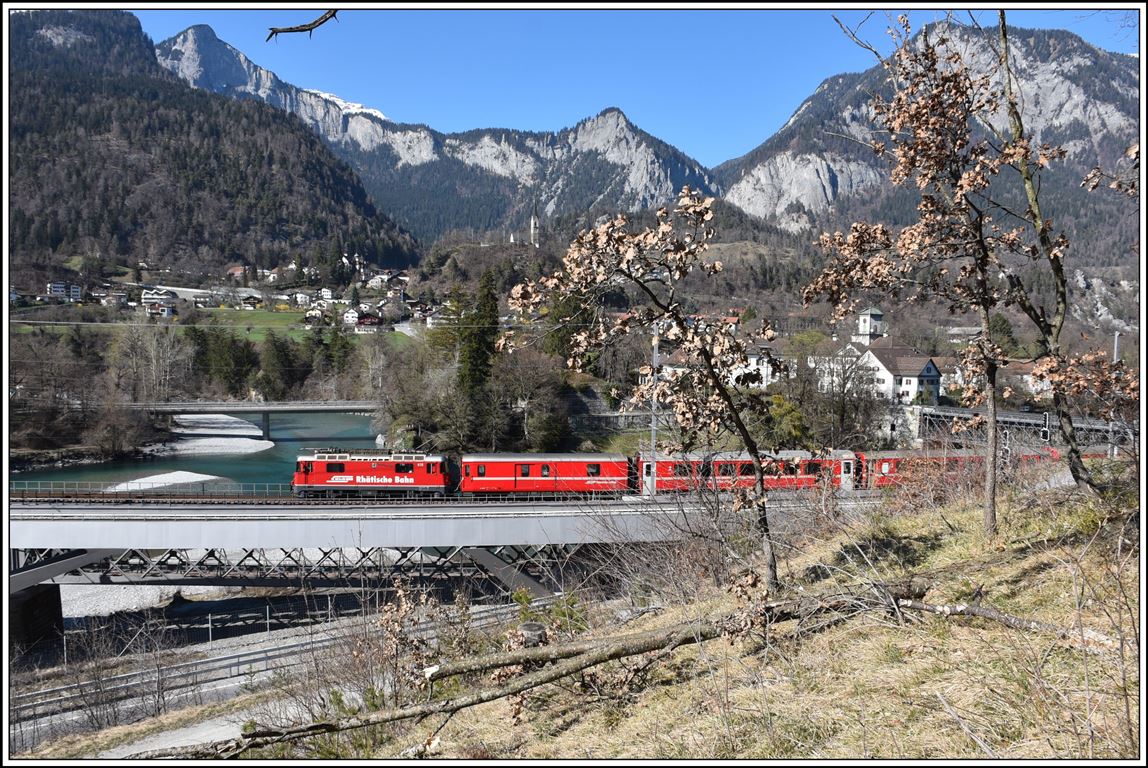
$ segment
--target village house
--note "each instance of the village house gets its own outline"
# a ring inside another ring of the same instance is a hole
[[[873,383],[878,395],[903,404],[937,404],[940,394],[940,370],[930,356],[924,355],[911,346],[896,343],[892,338],[885,336],[871,343],[858,361],[858,365],[872,368],[874,373]]]
[[[163,289],[159,288],[151,289],[145,288],[141,293],[140,303],[144,305],[155,304],[174,303],[178,298],[178,294],[174,291],[170,289]]]
[[[82,298],[82,287],[76,284],[65,281],[52,281],[47,283],[46,288],[46,295],[51,298],[68,302],[79,302]]]
[[[359,310],[355,308],[348,308],[342,315],[342,321],[344,325],[356,325],[358,321],[360,314]]]
[[[359,316],[356,322],[355,329],[355,333],[374,333],[378,331],[381,324],[381,318],[375,314],[365,313]]]

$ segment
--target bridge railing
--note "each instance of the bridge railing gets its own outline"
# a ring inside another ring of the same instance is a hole
[[[292,486],[288,483],[248,483],[205,481],[194,481],[175,485],[142,481],[126,481],[118,483],[83,481],[17,481],[9,481],[9,500],[33,500],[46,498],[93,499],[106,500],[110,498],[133,499],[150,496],[201,498],[279,498],[292,496]]]

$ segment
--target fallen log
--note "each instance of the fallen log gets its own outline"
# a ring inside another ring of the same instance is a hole
[[[850,587],[828,594],[757,603],[752,606],[749,613],[734,613],[716,621],[732,630],[731,621],[738,619],[755,619],[759,622],[771,623],[806,618],[824,612],[838,612],[857,608],[872,609],[875,603],[892,607],[897,600],[924,597],[930,583],[919,576],[902,582],[878,583]],[[491,670],[508,666],[552,662],[589,652],[619,638],[600,638],[557,645],[519,649],[430,666],[424,669],[423,674],[427,681],[431,682],[458,675]],[[679,630],[684,624],[673,628],[656,630],[628,636],[630,642],[641,644],[650,638],[656,642]]]
[[[901,598],[923,597],[928,587],[928,581],[915,577],[905,582],[889,584],[877,583],[848,588],[830,594],[756,603],[749,611],[739,611],[711,620],[702,620],[680,624],[668,629],[569,644],[525,649],[430,668],[424,673],[430,681],[459,674],[527,663],[553,661],[557,663],[510,680],[503,686],[449,699],[331,721],[319,721],[283,729],[260,729],[245,734],[239,738],[186,747],[137,753],[129,757],[141,759],[180,758],[230,759],[251,750],[320,735],[438,714],[448,713],[518,694],[609,661],[711,640],[724,635],[739,636],[753,626],[807,617],[820,612],[887,608]]]

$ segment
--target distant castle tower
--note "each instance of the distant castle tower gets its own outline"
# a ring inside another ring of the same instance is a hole
[[[877,339],[886,335],[886,329],[883,314],[879,309],[870,308],[859,313],[857,333],[850,340],[867,346]]]
[[[537,207],[535,203],[534,210],[530,219],[530,242],[535,248],[539,248],[538,235],[538,228]]]

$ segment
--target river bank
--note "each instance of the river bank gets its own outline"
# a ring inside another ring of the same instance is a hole
[[[260,429],[250,422],[239,418],[216,414],[200,415],[181,415],[173,417],[171,429],[156,429],[151,440],[141,447],[118,453],[109,453],[94,446],[72,446],[49,449],[14,449],[9,452],[9,474],[33,471],[102,464],[117,461],[145,461],[176,455],[241,454],[262,451],[274,446],[274,442],[262,439]]]
[[[261,439],[261,431],[252,423],[239,418],[223,415],[183,415],[174,417],[171,429],[159,435],[157,440],[124,455],[108,456],[88,448],[79,447],[49,451],[38,451],[39,456],[12,457],[10,471],[16,474],[18,463],[27,470],[96,464],[125,459],[147,462],[174,456],[222,455],[255,453],[274,447],[274,442]],[[178,591],[185,596],[227,596],[240,592],[235,588],[158,585],[63,584],[60,589],[64,617],[106,616],[119,611],[135,611],[167,604]],[[219,479],[215,475],[176,471],[158,473],[110,486],[108,490],[129,490],[133,488],[151,488],[194,481]]]

